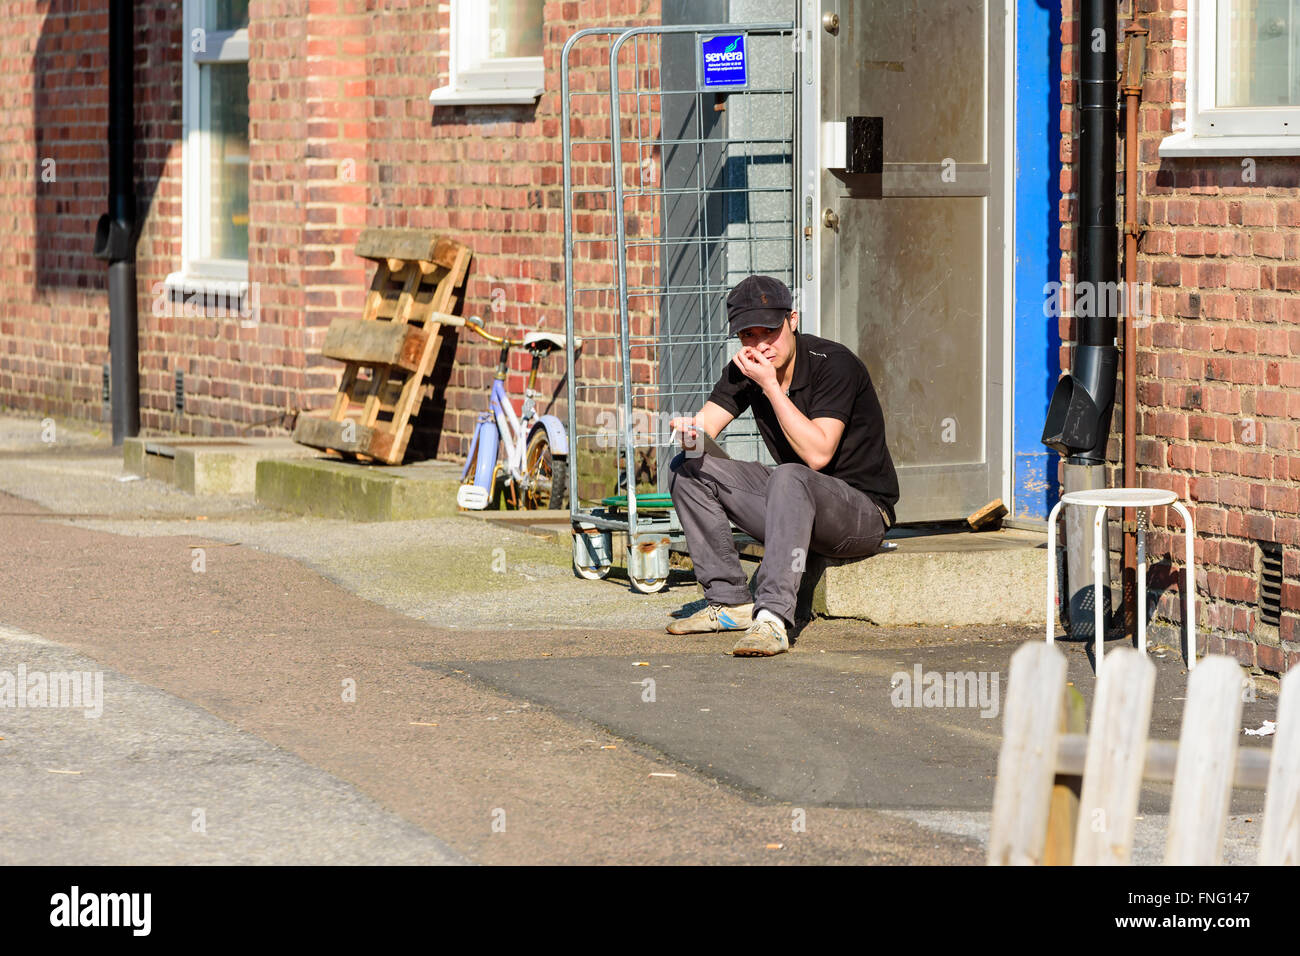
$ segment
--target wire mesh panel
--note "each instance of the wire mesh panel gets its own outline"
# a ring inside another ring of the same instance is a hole
[[[569,335],[583,338],[581,354],[570,353],[571,502],[574,516],[587,515],[606,497],[631,491],[625,525],[636,531],[636,496],[667,491],[673,446],[668,421],[699,410],[737,345],[728,335],[725,301],[731,286],[750,273],[770,274],[794,286],[797,39],[792,22],[584,30],[570,39],[563,58],[566,255],[566,319]],[[748,413],[728,428],[723,446],[736,457],[770,460]]]

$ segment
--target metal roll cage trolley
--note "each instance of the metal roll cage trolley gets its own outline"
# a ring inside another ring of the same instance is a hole
[[[615,534],[624,538],[629,583],[640,593],[655,593],[667,585],[671,550],[685,551],[685,536],[667,493],[637,493],[638,447],[652,446],[656,454],[671,442],[635,440],[636,413],[660,417],[665,407],[688,416],[706,395],[726,361],[727,326],[722,305],[729,285],[752,270],[764,254],[763,271],[780,275],[780,260],[793,278],[796,242],[795,154],[799,104],[795,82],[799,34],[793,21],[583,29],[569,38],[562,52],[562,105],[566,356],[568,381],[569,497],[575,574],[594,581],[607,577],[616,558]],[[625,492],[600,499],[598,507],[584,507],[579,495],[584,441],[617,446],[619,480]],[[600,384],[582,384],[577,377],[575,311],[579,297],[593,296],[612,314],[611,296],[617,301],[617,329],[609,322],[584,332],[583,360],[605,373]],[[665,89],[664,38],[692,34],[695,83]],[[579,394],[614,389],[618,426],[584,434],[579,429]],[[590,138],[593,122],[580,118],[580,136],[574,139],[573,97],[608,97],[608,137]],[[781,78],[784,59],[770,55],[776,41],[779,37],[791,65],[786,85],[748,83],[744,63],[745,53],[768,43],[760,68]],[[581,58],[588,70],[571,89],[573,50],[594,38],[608,45],[608,90],[603,92],[590,55]],[[670,95],[693,96],[695,136],[670,137],[664,129],[665,102]],[[701,43],[733,41],[709,60],[734,60],[739,45],[741,80],[731,87],[706,72]],[[665,168],[668,150],[694,164],[694,183],[672,188],[652,171],[656,149]],[[700,326],[688,339],[673,338],[671,303],[684,299]],[[699,270],[694,284],[670,277],[665,261],[684,254]],[[721,186],[705,179],[706,149],[715,149],[729,176]],[[686,234],[671,237],[665,228],[671,208],[694,224]],[[736,119],[718,120],[732,94],[744,94]],[[642,331],[633,330],[628,299],[650,302],[637,318]],[[758,123],[784,123],[780,136],[754,136]],[[755,223],[752,208],[763,203],[780,214]],[[655,280],[629,285],[629,250],[639,279],[648,271]],[[575,258],[582,264],[579,282],[601,276],[596,286],[575,288]],[[641,171],[630,189],[624,179],[629,161]],[[726,138],[706,137],[705,116],[711,131],[726,123]],[[729,174],[738,163],[747,178],[736,188]],[[695,364],[675,360],[683,348],[695,349]],[[586,162],[579,161],[576,189],[574,147],[585,147]],[[635,97],[635,117],[621,112],[623,99]],[[763,186],[763,180],[784,177],[783,163],[789,164],[789,181]],[[625,207],[630,198],[637,214],[630,232]],[[738,549],[755,540],[733,528]],[[633,63],[620,64],[620,51],[630,44]],[[619,88],[632,64],[633,90]],[[575,235],[575,204],[580,208],[581,235]],[[744,137],[731,138],[733,125],[748,129]],[[654,236],[642,227],[645,220],[658,223]],[[625,146],[635,147],[635,160],[624,159]],[[709,231],[710,219],[721,219],[721,230]],[[613,262],[601,261],[601,249],[610,249]],[[613,236],[608,235],[609,203],[612,207]],[[755,157],[768,168],[754,173]],[[651,65],[652,43],[661,57]],[[634,364],[634,349],[646,357]],[[780,96],[781,110],[769,107]]]

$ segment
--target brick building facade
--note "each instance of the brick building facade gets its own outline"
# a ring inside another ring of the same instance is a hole
[[[362,0],[253,0],[248,21],[249,125],[248,279],[258,292],[258,322],[186,314],[184,293],[160,295],[160,284],[180,267],[182,215],[182,55],[187,43],[179,2],[141,3],[136,12],[136,180],[142,220],[138,257],[142,429],[204,435],[281,433],[286,411],[328,408],[341,367],[318,352],[331,318],[359,314],[372,267],[352,254],[353,241],[365,226],[404,226],[436,230],[468,245],[474,251],[463,300],[495,328],[563,330],[563,231],[561,215],[558,55],[574,26],[638,23],[658,16],[653,0],[546,3],[544,41],[547,88],[534,105],[430,106],[428,93],[447,79],[449,14],[446,4],[393,4]],[[0,406],[31,413],[97,421],[109,336],[104,266],[91,257],[94,228],[106,195],[107,5],[30,1],[7,5],[10,28],[0,40],[0,222],[13,240],[0,249]],[[497,357],[494,346],[463,335],[440,402],[423,414],[440,418],[439,455],[463,454]],[[538,389],[561,398],[544,410],[563,415],[562,360],[544,365]],[[185,371],[186,411],[173,414],[174,371]],[[522,388],[522,372],[507,383],[513,394]],[[527,356],[515,354],[515,368],[525,369]]]
[[[1139,484],[1174,491],[1191,508],[1196,524],[1197,592],[1201,652],[1230,653],[1246,665],[1277,673],[1300,664],[1300,450],[1296,440],[1300,409],[1300,159],[1296,155],[1160,156],[1161,143],[1187,124],[1188,4],[1192,0],[1136,0],[1120,4],[1120,26],[1135,16],[1150,30],[1139,122],[1139,282],[1153,284],[1151,315],[1138,318],[1137,449]],[[1061,270],[1063,280],[1073,275],[1077,187],[1075,157],[1078,3],[1065,0],[1062,19]],[[1181,554],[1181,527],[1176,515],[1161,507],[1148,540],[1153,563],[1151,587],[1161,592],[1155,617],[1169,623],[1181,622],[1181,563],[1163,557]],[[1282,545],[1283,575],[1278,625],[1261,620],[1261,589],[1265,568],[1261,542]],[[1110,486],[1120,485],[1122,403],[1117,403],[1112,425]],[[1068,367],[1075,322],[1061,319],[1062,367]],[[1177,631],[1170,629],[1168,642],[1177,646]]]

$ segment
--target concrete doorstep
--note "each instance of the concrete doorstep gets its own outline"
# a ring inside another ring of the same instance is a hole
[[[865,619],[882,626],[1044,625],[1047,558],[1046,533],[1010,529],[940,534],[909,533],[907,528],[893,529],[886,540],[899,546],[868,558],[829,565],[813,596],[813,610],[822,615]]]

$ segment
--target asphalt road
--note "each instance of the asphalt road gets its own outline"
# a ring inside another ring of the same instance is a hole
[[[772,659],[732,659],[728,635],[679,638],[662,632],[669,611],[696,600],[694,584],[647,598],[614,579],[584,583],[567,574],[567,553],[469,518],[359,526],[294,518],[234,503],[178,497],[156,482],[119,483],[121,461],[92,441],[43,456],[21,433],[0,456],[0,498],[0,669],[104,671],[103,714],[91,720],[70,709],[0,709],[0,862],[166,862],[793,863],[982,863],[1010,654],[1038,631],[998,628],[884,630],[853,621],[816,621],[788,654]],[[919,665],[923,671],[971,671],[1004,679],[982,707],[897,707],[890,684]],[[1171,655],[1161,661],[1153,736],[1176,736],[1184,674]],[[1138,857],[1158,859],[1167,792],[1145,790]],[[1257,803],[1236,802],[1228,858],[1249,860],[1258,823]],[[1090,700],[1092,674],[1081,647],[1067,647],[1071,679]],[[1245,708],[1248,727],[1274,714],[1266,696]],[[486,571],[502,548],[509,573]],[[200,808],[206,832],[193,829]]]

